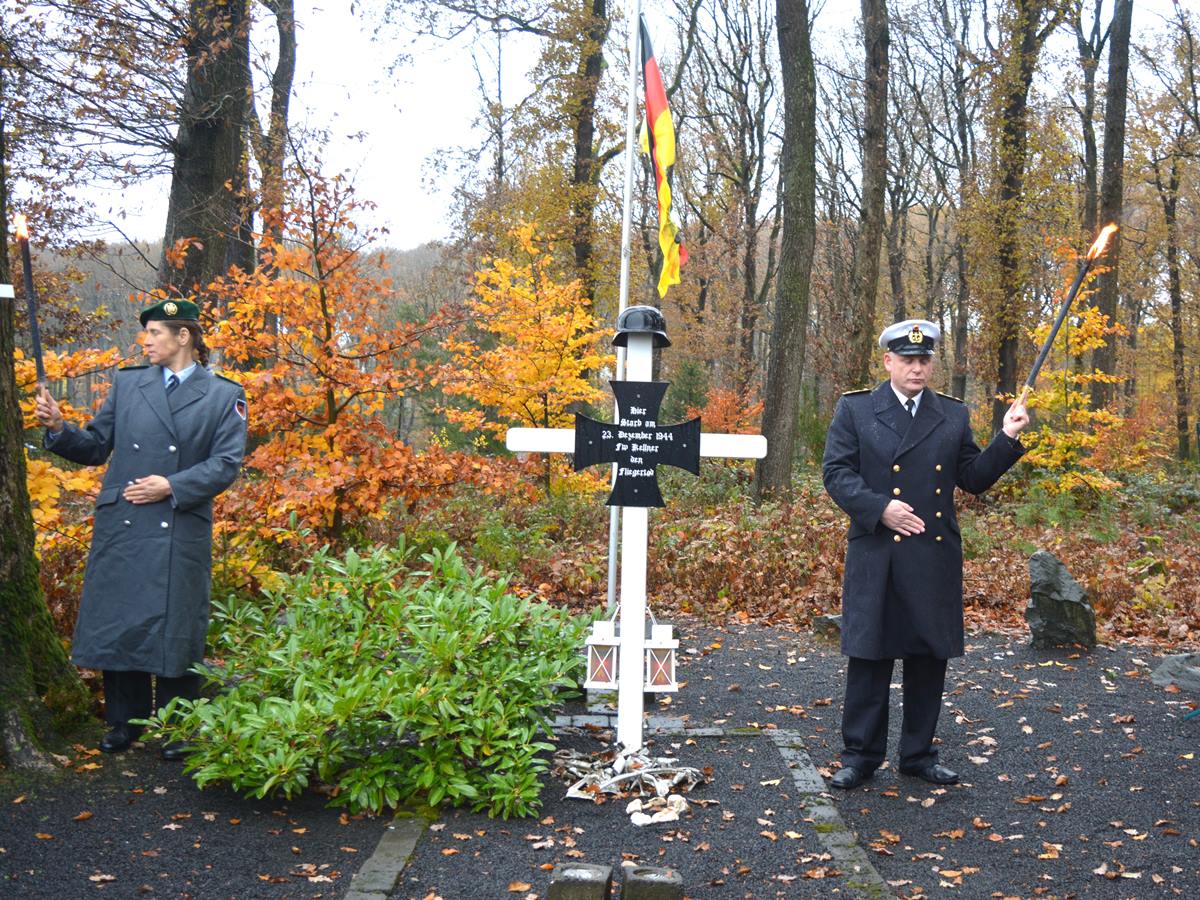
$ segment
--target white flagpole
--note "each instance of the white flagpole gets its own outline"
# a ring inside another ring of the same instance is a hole
[[[625,177],[623,199],[622,233],[619,292],[619,314],[628,307],[631,252],[632,199],[634,176],[634,159],[637,143],[637,98],[638,70],[640,63],[640,0],[629,0],[629,54],[625,151]],[[610,524],[608,570],[608,608],[611,612],[615,608],[618,564],[618,542],[620,527],[620,508],[613,505],[610,509]],[[625,347],[617,347],[615,380],[625,380]],[[611,477],[615,483],[617,468],[614,463]],[[614,421],[619,414],[619,409],[614,405]]]

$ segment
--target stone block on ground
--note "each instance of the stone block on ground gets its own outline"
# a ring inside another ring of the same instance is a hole
[[[680,873],[675,869],[643,866],[626,869],[621,896],[623,900],[684,900],[684,885]]]
[[[558,864],[552,872],[547,896],[549,900],[610,900],[612,886],[612,867],[608,866],[582,863]]]
[[[813,633],[819,636],[834,640],[840,639],[842,627],[842,615],[821,615],[814,618],[812,624]]]
[[[1095,614],[1084,590],[1073,578],[1063,563],[1052,554],[1039,550],[1030,557],[1029,564],[1031,587],[1031,598],[1025,610],[1025,617],[1030,627],[1033,648],[1047,648],[1068,645],[1080,645],[1090,648],[1096,645]]]
[[[1163,686],[1174,684],[1183,690],[1200,693],[1200,653],[1184,653],[1165,657],[1155,669],[1151,677],[1154,683]]]

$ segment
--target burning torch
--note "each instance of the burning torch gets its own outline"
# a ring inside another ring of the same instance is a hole
[[[1066,297],[1059,310],[1056,318],[1017,400],[1017,404],[1024,404],[1066,316],[1072,305],[1088,272],[1096,259],[1104,253],[1111,237],[1118,229],[1118,225],[1112,222],[1103,228],[1089,249],[1081,263],[1075,279]]]
[[[37,299],[34,286],[29,245],[29,235],[26,216],[18,213],[14,218],[14,223],[22,258],[25,291],[27,303],[33,353],[35,362],[37,383],[43,387],[46,383],[46,376],[37,315]]]

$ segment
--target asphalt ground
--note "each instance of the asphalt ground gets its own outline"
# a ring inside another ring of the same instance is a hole
[[[721,629],[685,624],[680,629],[680,693],[663,697],[650,712],[673,732],[652,737],[651,752],[712,770],[712,781],[687,795],[693,806],[680,822],[636,828],[616,801],[601,806],[564,798],[565,786],[548,777],[539,817],[508,822],[449,808],[423,833],[391,896],[395,898],[546,897],[553,864],[574,862],[675,867],[692,898],[837,896],[1088,898],[1200,897],[1200,718],[1182,721],[1198,697],[1162,689],[1148,679],[1158,656],[1136,647],[1033,651],[1024,637],[972,636],[965,657],[951,662],[940,729],[942,761],[963,775],[962,785],[940,789],[883,767],[866,786],[850,793],[821,791],[819,777],[836,769],[844,662],[835,645],[805,634],[749,625]],[[146,746],[116,757],[76,751],[71,773],[56,778],[0,777],[0,897],[341,897],[384,833],[388,820],[346,817],[313,792],[290,802],[244,800],[226,788],[203,791]],[[856,871],[829,848],[837,832],[866,856],[871,872]],[[559,736],[561,745],[598,751],[608,734],[573,728]],[[804,747],[798,758],[780,750],[783,735]],[[894,725],[899,719],[898,667],[892,705]],[[579,703],[561,711],[568,715],[589,712]]]
[[[892,762],[858,791],[824,793],[879,875],[878,889],[898,897],[1200,897],[1200,718],[1182,721],[1196,698],[1158,688],[1148,677],[1158,658],[1148,649],[1099,647],[1092,651],[1030,650],[1026,637],[978,636],[969,640],[966,657],[950,662],[940,734],[942,762],[960,773],[964,783],[943,789],[897,773]],[[836,645],[808,636],[749,625],[722,630],[695,626],[681,628],[680,692],[652,711],[687,728],[720,727],[723,737],[656,736],[653,752],[673,748],[683,764],[713,767],[713,780],[688,796],[700,801],[680,823],[634,827],[618,802],[599,806],[563,798],[563,785],[548,780],[541,819],[502,823],[461,811],[448,811],[419,844],[392,898],[546,897],[553,864],[578,861],[611,865],[660,865],[679,870],[690,898],[872,896],[858,875],[825,852],[828,823],[812,813],[820,798],[796,791],[770,733],[784,730],[797,734],[819,772],[826,777],[837,768],[843,664]],[[900,713],[899,663],[893,687],[893,760]],[[561,738],[571,747],[602,746],[586,733]]]
[[[656,740],[650,749],[657,756],[673,748],[682,762],[712,767],[713,783],[686,795],[693,806],[682,822],[636,828],[623,812],[627,801],[614,800],[602,805],[563,798],[564,791],[556,784],[546,790],[541,818],[506,823],[463,811],[450,811],[427,833],[410,862],[394,897],[523,897],[532,893],[545,898],[554,863],[581,862],[612,866],[617,874],[623,865],[671,867],[683,874],[688,896],[792,896],[790,889],[800,869],[824,876],[831,863],[793,786],[786,764],[766,735],[727,736]],[[583,750],[601,748],[591,737],[563,737],[561,744]]]
[[[326,798],[311,792],[291,802],[245,800],[226,788],[198,789],[179,763],[161,762],[152,744],[107,756],[78,744],[71,771],[51,778],[4,773],[0,786],[0,896],[42,898],[325,898],[343,896],[352,874],[374,850],[387,819],[345,816],[338,810],[325,808]]]

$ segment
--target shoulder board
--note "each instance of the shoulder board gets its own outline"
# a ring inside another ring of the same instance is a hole
[[[149,368],[149,365],[135,365],[129,366],[120,367],[118,371],[132,371],[141,370]]]
[[[243,388],[241,384],[225,376],[215,372],[211,373],[216,377],[239,388]]]
[[[847,391],[842,393],[842,396],[850,396],[862,394],[870,393],[871,389],[869,388],[863,388]]]
[[[963,399],[951,395],[940,392],[936,392],[938,396],[950,400],[954,401],[958,403],[964,403]]]

